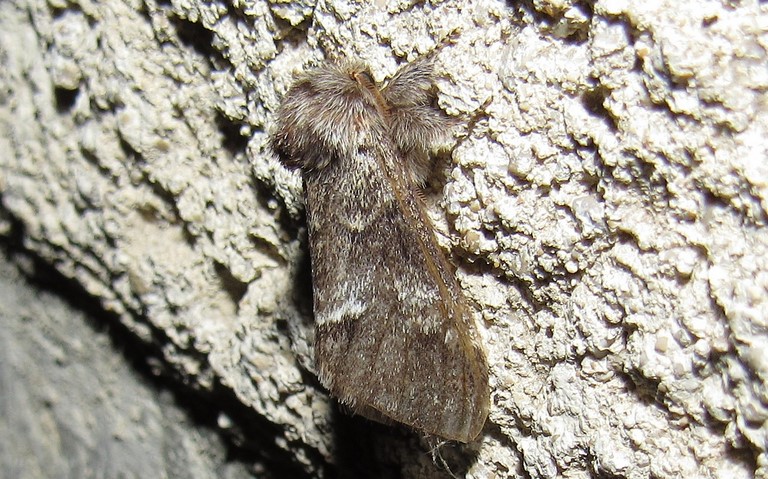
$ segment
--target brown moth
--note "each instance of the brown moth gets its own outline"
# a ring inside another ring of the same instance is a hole
[[[285,166],[302,170],[307,211],[316,322],[315,361],[320,380],[331,393],[358,413],[380,422],[396,421],[445,439],[469,442],[477,437],[487,417],[489,402],[487,361],[466,303],[453,272],[437,244],[418,190],[430,172],[429,150],[447,136],[452,123],[434,106],[433,59],[424,57],[403,67],[383,88],[376,84],[365,65],[353,62],[323,65],[300,76],[286,95],[279,110],[271,146]]]

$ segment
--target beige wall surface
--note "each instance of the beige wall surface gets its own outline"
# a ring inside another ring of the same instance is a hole
[[[223,404],[217,426],[225,438],[264,444],[264,451],[280,451],[309,477],[333,477],[354,463],[373,478],[383,469],[402,477],[443,477],[449,470],[466,477],[768,478],[768,96],[768,4],[755,2],[675,1],[387,1],[17,0],[0,2],[0,233],[88,293],[136,340],[154,346],[156,367],[197,394],[227,393],[265,427],[243,429]],[[435,172],[424,192],[435,231],[471,306],[490,364],[491,413],[481,436],[469,446],[442,445],[431,454],[433,442],[408,431],[344,417],[312,373],[313,323],[301,177],[281,166],[267,145],[276,111],[295,74],[320,62],[352,57],[368,64],[376,81],[385,81],[402,65],[436,49],[438,107],[458,122],[451,141],[437,155]],[[371,438],[364,455],[355,453],[360,438]],[[45,327],[43,316],[29,320],[29,327]]]

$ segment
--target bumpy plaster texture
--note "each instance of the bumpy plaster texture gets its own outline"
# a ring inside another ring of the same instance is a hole
[[[759,3],[601,0],[593,3],[536,0],[523,5],[491,0],[414,2],[408,1],[101,1],[20,0],[0,3],[2,207],[29,250],[81,285],[138,338],[160,346],[161,364],[202,393],[223,385],[254,414],[272,426],[262,432],[309,475],[324,475],[349,444],[333,403],[310,374],[312,331],[300,178],[279,165],[266,146],[275,111],[293,73],[324,58],[354,56],[369,63],[377,80],[385,79],[402,63],[437,48],[439,106],[462,123],[426,193],[441,244],[452,258],[483,333],[491,367],[492,409],[483,435],[471,447],[441,450],[454,472],[469,477],[705,477],[768,477],[768,161],[768,6]],[[406,477],[439,477],[446,472],[399,430],[369,426],[377,435],[368,470],[384,463]],[[222,410],[222,430],[231,424]]]

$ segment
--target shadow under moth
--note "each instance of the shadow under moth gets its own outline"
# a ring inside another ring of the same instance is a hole
[[[377,85],[365,65],[353,62],[329,63],[301,75],[286,94],[279,109],[271,146],[286,167],[301,169],[304,183],[310,248],[316,328],[315,343],[316,370],[323,385],[354,412],[380,422],[396,421],[441,438],[469,442],[477,437],[487,417],[489,405],[487,361],[458,282],[437,243],[425,211],[420,189],[432,168],[428,151],[448,136],[452,122],[434,106],[433,59],[426,57],[402,67],[384,87]]]

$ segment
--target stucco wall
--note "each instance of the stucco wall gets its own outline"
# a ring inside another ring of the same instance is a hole
[[[282,168],[265,146],[274,114],[294,72],[325,57],[355,56],[367,62],[379,81],[394,73],[398,65],[442,45],[437,62],[440,107],[462,123],[450,148],[441,155],[426,195],[438,234],[472,306],[487,349],[491,371],[492,408],[483,436],[470,447],[441,449],[454,474],[499,478],[523,471],[530,477],[767,477],[768,273],[768,131],[768,6],[754,2],[535,1],[523,4],[486,0],[418,2],[358,2],[48,1],[0,2],[0,189],[4,235],[22,238],[23,247],[89,293],[138,341],[157,346],[158,366],[201,395],[223,388],[267,427],[248,431],[287,455],[308,475],[326,475],[359,438],[374,434],[371,456],[360,459],[409,477],[439,477],[446,473],[418,435],[344,418],[311,373],[312,318],[300,177]],[[232,433],[226,409],[222,408],[221,433]]]

